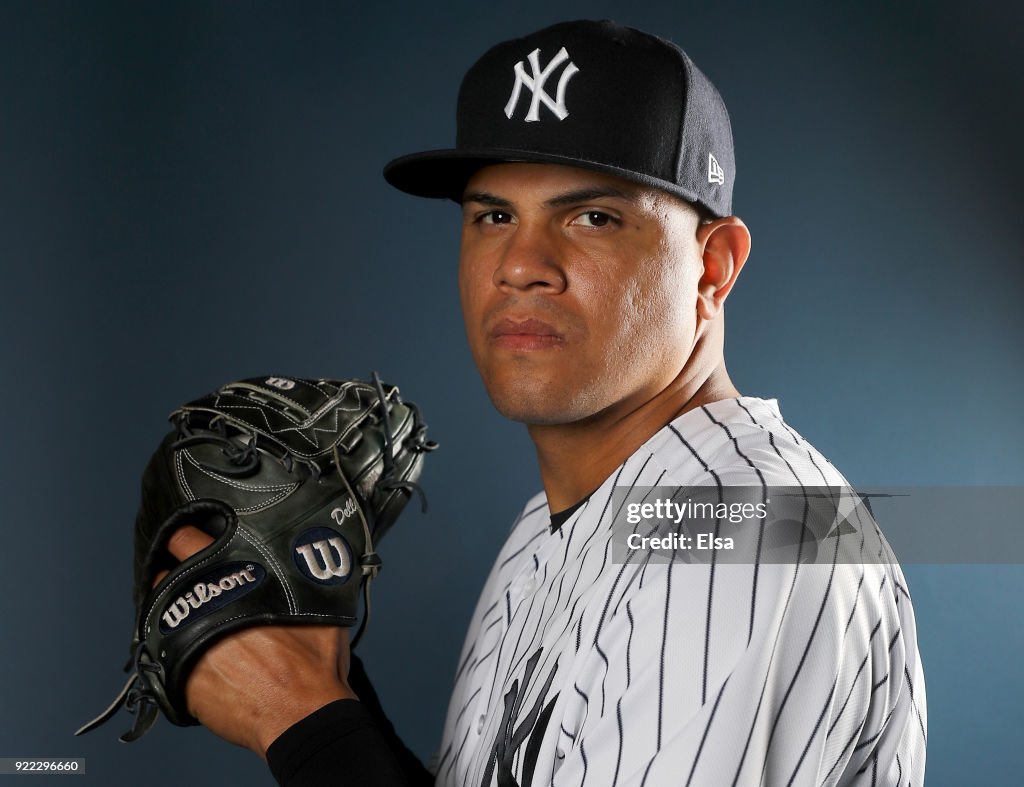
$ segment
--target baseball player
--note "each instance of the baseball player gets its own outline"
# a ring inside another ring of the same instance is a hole
[[[347,631],[330,628],[255,628],[227,637],[204,654],[189,682],[189,710],[213,731],[264,756],[281,785],[434,783],[464,787],[719,785],[921,785],[925,766],[926,698],[912,607],[903,574],[874,523],[792,543],[791,558],[770,560],[764,529],[730,531],[748,552],[735,559],[720,529],[709,552],[693,558],[681,529],[664,561],[620,529],[625,499],[653,500],[652,490],[706,488],[724,500],[731,489],[750,489],[762,504],[776,488],[801,489],[806,512],[815,490],[849,487],[842,475],[783,419],[778,402],[739,394],[723,361],[724,304],[750,252],[750,233],[731,208],[735,166],[729,118],[719,93],[680,48],[659,38],[608,22],[569,22],[492,47],[465,75],[458,99],[456,147],[398,158],[384,170],[389,183],[414,195],[452,198],[463,209],[459,286],[470,349],[495,408],[526,425],[536,449],[544,489],[524,505],[498,556],[469,625],[435,767],[429,772],[400,743],[357,660],[349,661]],[[209,537],[186,527],[170,547],[182,559],[209,543]]]

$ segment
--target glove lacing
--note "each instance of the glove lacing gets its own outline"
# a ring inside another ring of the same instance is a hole
[[[259,457],[256,446],[257,433],[253,432],[249,441],[242,446],[230,438],[225,421],[219,414],[209,421],[208,429],[216,429],[216,434],[205,433],[201,435],[195,435],[191,430],[189,424],[189,415],[186,411],[175,415],[172,422],[180,437],[171,446],[172,451],[198,444],[216,443],[220,444],[222,452],[237,469],[229,469],[222,467],[213,467],[198,460],[195,462],[205,469],[227,477],[242,477],[250,475],[259,468]],[[291,458],[287,453],[282,461],[286,462],[286,468],[291,470]]]
[[[132,742],[147,732],[154,725],[159,713],[159,707],[151,688],[142,674],[146,672],[160,674],[164,671],[161,665],[150,660],[148,652],[144,643],[139,643],[133,657],[126,666],[126,671],[134,661],[135,670],[113,701],[101,714],[78,729],[73,735],[79,736],[101,725],[114,716],[121,707],[125,706],[135,717],[132,727],[119,737],[122,742]]]
[[[370,589],[371,582],[379,573],[383,564],[374,547],[371,528],[363,508],[348,479],[342,471],[336,443],[332,450],[336,470],[355,505],[364,532],[365,550],[360,559],[364,580],[362,590],[365,614],[350,645],[353,650],[364,635],[371,614]],[[421,487],[414,482],[396,477],[393,440],[388,403],[379,375],[374,371],[371,377],[378,397],[383,425],[384,447],[382,458],[383,467],[377,486],[385,490],[405,490],[410,496],[415,493],[420,497],[422,513],[427,511],[427,499]],[[425,438],[427,427],[420,415],[419,409],[414,404],[407,404],[413,414],[413,430],[404,443],[416,452],[427,452],[438,448],[437,442]]]

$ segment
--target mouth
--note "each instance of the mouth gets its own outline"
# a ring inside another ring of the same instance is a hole
[[[516,320],[506,317],[494,325],[489,335],[494,344],[502,349],[519,352],[527,352],[548,349],[559,346],[564,343],[565,337],[553,326],[540,320],[532,318],[523,320]]]

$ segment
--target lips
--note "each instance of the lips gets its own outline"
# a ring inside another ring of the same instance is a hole
[[[505,318],[496,323],[490,332],[491,339],[501,348],[516,351],[530,351],[547,349],[558,346],[564,342],[564,337],[554,326],[534,318],[519,320]]]

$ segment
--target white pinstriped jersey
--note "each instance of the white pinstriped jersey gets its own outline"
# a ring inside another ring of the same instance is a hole
[[[744,397],[716,402],[683,414],[643,445],[553,534],[543,493],[533,497],[517,519],[484,587],[461,655],[438,760],[437,784],[464,787],[517,786],[656,787],[667,785],[922,785],[926,735],[926,702],[913,613],[904,578],[896,561],[822,565],[613,562],[610,556],[611,495],[614,487],[723,485],[846,486],[833,466],[782,420],[775,401]],[[889,548],[874,527],[880,548]]]

